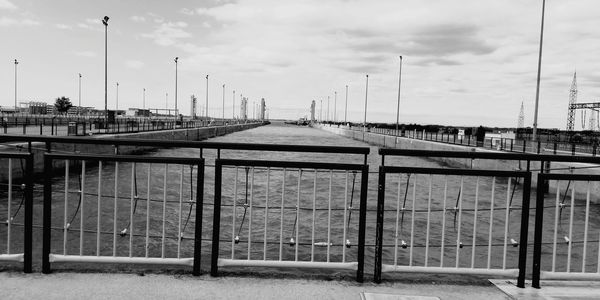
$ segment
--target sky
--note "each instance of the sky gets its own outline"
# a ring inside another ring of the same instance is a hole
[[[248,98],[250,106],[265,98],[270,118],[296,119],[308,115],[312,99],[317,102],[317,117],[327,118],[327,106],[329,102],[329,120],[362,122],[367,98],[367,121],[395,123],[396,119],[400,65],[399,56],[403,56],[400,91],[400,123],[439,124],[443,125],[516,127],[522,102],[525,110],[525,126],[533,125],[542,4],[542,0],[294,0],[205,0],[201,1],[115,0],[92,1],[74,0],[0,0],[0,106],[13,106],[15,94],[15,58],[19,61],[17,68],[17,101],[42,101],[52,104],[57,97],[65,96],[78,105],[78,73],[82,74],[81,106],[104,107],[104,27],[101,22],[103,16],[109,16],[108,37],[108,108],[116,108],[118,82],[119,109],[143,106],[143,88],[146,88],[146,108],[173,108],[175,100],[175,57],[179,57],[177,68],[177,104],[183,114],[190,114],[192,93],[198,98],[198,111],[205,106],[208,80],[209,115],[213,117],[239,115],[240,94]],[[600,102],[600,7],[595,0],[548,0],[546,6],[538,127],[565,129],[572,74],[577,71],[578,102]],[[577,113],[576,129],[582,128],[583,114]],[[346,84],[348,88],[347,113],[345,117]]]

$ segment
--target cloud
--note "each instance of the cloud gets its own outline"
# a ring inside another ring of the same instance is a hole
[[[135,69],[139,69],[143,68],[145,64],[143,62],[136,60],[127,60],[125,64],[128,68]]]
[[[160,24],[155,30],[151,33],[142,34],[141,36],[147,38],[153,39],[156,44],[163,46],[170,46],[176,44],[178,40],[188,38],[193,36],[188,32],[183,29],[188,27],[188,24],[180,21],[181,22],[169,22]]]
[[[96,57],[97,55],[97,53],[93,51],[77,51],[73,52],[74,55],[82,57]]]
[[[73,28],[72,26],[64,24],[55,24],[55,27],[62,30],[72,30]]]
[[[4,27],[13,26],[36,26],[41,24],[39,21],[27,18],[22,19],[18,19],[2,16],[4,17],[0,17],[0,26]]]
[[[11,10],[15,10],[18,8],[14,4],[7,0],[0,0],[0,9]]]
[[[424,59],[420,59],[413,63],[416,65],[423,66],[456,66],[464,64],[458,60],[454,60],[445,58],[426,58]]]
[[[141,16],[133,15],[135,16],[131,16],[130,19],[131,20],[134,22],[141,23],[141,22],[145,22],[146,20],[146,18],[142,16]]]
[[[180,11],[180,13],[187,15],[194,15],[194,10],[186,8],[182,8]]]

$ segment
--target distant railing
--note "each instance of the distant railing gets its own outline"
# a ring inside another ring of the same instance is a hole
[[[4,226],[0,226],[0,244],[5,251],[4,254],[0,254],[0,261],[23,262],[23,270],[26,274],[32,272],[32,237],[33,195],[33,155],[26,153],[0,153],[0,159],[2,159],[2,170],[7,171],[7,183],[5,184],[6,190],[2,189],[2,199],[6,199],[6,219]],[[13,171],[16,161],[21,167],[21,177],[15,180],[15,175]]]

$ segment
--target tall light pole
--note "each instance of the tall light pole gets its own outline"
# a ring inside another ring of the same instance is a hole
[[[363,132],[363,141],[364,139],[364,135],[366,131],[367,110],[368,92],[368,73],[366,76],[366,81],[365,98],[365,104],[364,115]]]
[[[146,90],[147,89],[143,88],[143,107],[145,110],[145,98]]]
[[[320,101],[320,107],[319,118],[321,123],[323,122],[322,113],[323,104],[323,100],[321,98]]]
[[[116,82],[116,110],[118,110],[118,98],[119,84],[120,83]],[[116,115],[116,112],[115,113]]]
[[[225,112],[224,114],[225,108],[224,110],[225,100],[225,84],[222,85],[223,88],[222,99],[223,97],[222,102],[222,120],[226,119],[224,118]]]
[[[344,123],[347,123],[347,110],[348,94],[348,85],[346,85],[346,89],[345,104],[345,110],[344,119]]]
[[[108,16],[104,16],[102,20],[102,22],[105,27],[105,113],[104,111],[105,119],[105,124],[109,123],[108,122],[107,98],[107,30],[109,17]]]
[[[330,121],[330,117],[329,110],[330,104],[329,106],[330,102],[330,95],[329,97],[328,95],[327,102],[326,118],[328,122]]]
[[[233,90],[232,105],[232,119],[235,119],[235,90]]]
[[[175,115],[176,119],[178,115],[177,96],[178,92],[177,89],[177,79],[178,61],[178,57],[175,57],[174,61],[175,63]]]
[[[538,108],[539,102],[540,82],[541,68],[542,52],[543,38],[544,24],[545,4],[545,0],[543,0],[542,7],[541,32],[540,33],[539,54],[538,58],[537,79],[536,92],[535,107],[533,127],[533,132],[532,137],[533,141],[537,141],[537,130]]]
[[[206,75],[206,103],[205,108],[206,118],[208,122],[208,115],[209,117],[208,108],[208,96],[209,90],[208,92],[209,75]]]
[[[78,115],[81,115],[81,80],[82,76],[80,72],[78,78],[79,79],[78,86],[79,86],[78,91]]]
[[[14,91],[15,97],[14,101],[15,113],[17,112],[17,67],[18,63],[17,59],[14,60],[15,68],[15,87]]]
[[[165,108],[168,114],[170,115],[170,112],[168,108],[168,92],[166,92],[165,103]]]
[[[397,106],[397,110],[396,129],[395,127],[396,133],[396,138],[394,141],[395,146],[397,142],[397,141],[399,126],[399,113],[400,101],[401,81],[401,77],[402,65],[403,57],[401,56],[399,56],[400,60],[399,75],[398,94]]]

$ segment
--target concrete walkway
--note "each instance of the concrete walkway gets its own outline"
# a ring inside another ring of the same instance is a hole
[[[367,283],[360,284],[355,282],[334,280],[330,281],[311,279],[287,279],[244,277],[220,277],[214,278],[207,275],[196,277],[185,275],[148,274],[144,276],[132,274],[85,273],[25,274],[14,272],[0,273],[0,294],[2,299],[174,299],[349,299],[437,299],[483,299],[490,300],[510,298],[492,284],[475,285],[421,283],[402,283],[398,282],[381,284]]]

